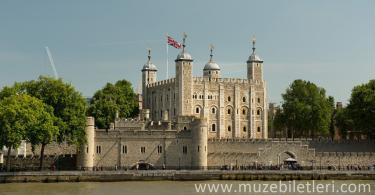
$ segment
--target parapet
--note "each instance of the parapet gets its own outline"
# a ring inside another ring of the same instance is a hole
[[[172,84],[175,82],[175,78],[171,78],[169,79],[163,80],[148,84],[147,87],[156,87],[165,85]]]

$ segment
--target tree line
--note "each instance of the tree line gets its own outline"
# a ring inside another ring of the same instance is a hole
[[[0,150],[5,146],[7,149],[6,168],[9,172],[11,166],[10,157],[12,149],[18,148],[23,140],[25,140],[32,145],[33,153],[36,146],[40,146],[40,157],[39,168],[43,169],[43,163],[45,147],[52,142],[57,143],[65,143],[72,144],[77,146],[86,142],[85,136],[86,116],[94,116],[97,120],[96,126],[100,128],[108,128],[110,123],[114,121],[115,113],[119,113],[121,117],[131,117],[136,115],[138,111],[138,103],[130,82],[122,79],[114,84],[108,83],[103,88],[98,90],[89,103],[71,84],[66,83],[61,79],[56,79],[44,76],[40,76],[37,80],[18,82],[11,86],[5,86],[0,92]]]
[[[311,82],[303,80],[295,80],[286,90],[282,95],[282,100],[281,108],[277,110],[273,118],[270,119],[270,123],[278,133],[285,137],[293,138],[296,137],[307,137],[311,138],[322,137],[333,137],[336,126],[340,131],[341,136],[345,137],[349,130],[365,135],[368,139],[373,139],[375,134],[375,80],[371,80],[367,83],[354,87],[347,107],[341,108],[335,108],[334,99],[332,96],[327,96],[324,88],[319,87],[315,84]]]

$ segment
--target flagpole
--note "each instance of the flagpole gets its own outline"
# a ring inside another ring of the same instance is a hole
[[[168,43],[166,43],[166,47],[167,57],[167,75],[166,76],[168,80],[169,77],[169,61],[168,60],[169,56],[168,47]]]

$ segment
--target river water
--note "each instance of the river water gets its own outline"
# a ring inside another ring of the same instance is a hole
[[[24,183],[0,184],[0,195],[85,195],[158,195],[169,195],[212,194],[289,194],[310,194],[314,195],[319,194],[364,194],[375,195],[375,181],[303,181],[296,181],[296,184],[291,181],[284,181],[284,188],[277,187],[276,191],[270,191],[270,186],[271,184],[279,186],[282,185],[277,181],[224,181],[157,181],[135,182],[97,182],[65,183]],[[305,188],[303,193],[299,193],[295,186],[299,184],[304,185],[307,183],[314,184],[314,189],[309,191]],[[330,188],[323,192],[318,192],[317,189],[320,184],[325,185],[329,184],[335,187],[334,192],[332,192]],[[213,190],[212,186],[219,186],[217,193],[208,192],[208,186],[209,184]],[[240,188],[240,184],[246,185],[247,187],[251,186],[253,191],[250,192],[250,188]],[[225,190],[225,185],[228,187],[232,186],[229,193],[227,187],[225,192],[223,192],[223,186]],[[290,186],[286,193],[284,192],[286,184]],[[366,185],[370,186],[369,191],[365,191]],[[204,194],[202,191],[203,186],[206,186]],[[197,192],[197,186],[199,190],[199,184],[201,187],[199,192]],[[357,190],[351,193],[349,190],[353,191],[355,187]],[[360,191],[361,185],[365,187]],[[265,189],[267,184],[269,189]],[[346,188],[341,187],[346,185]],[[262,192],[259,192],[260,188]]]

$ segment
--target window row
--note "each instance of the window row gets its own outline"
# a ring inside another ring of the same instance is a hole
[[[212,132],[216,132],[216,124],[211,124],[211,130]],[[245,126],[243,126],[242,129],[243,132],[246,132],[247,131],[247,127]],[[232,129],[231,125],[228,125],[227,128],[228,131],[231,131]],[[257,132],[261,132],[261,127],[257,127]]]

